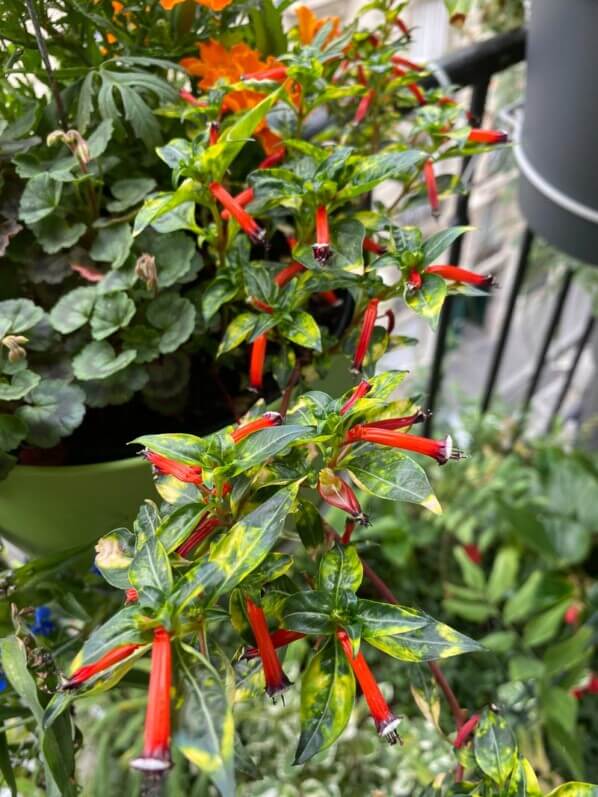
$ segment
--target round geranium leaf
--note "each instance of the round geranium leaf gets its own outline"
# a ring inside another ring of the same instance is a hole
[[[89,286],[75,289],[66,294],[59,300],[50,313],[50,321],[55,330],[63,334],[68,334],[78,329],[88,322],[91,316],[96,298],[96,287]]]
[[[37,324],[44,317],[44,310],[28,299],[10,299],[0,302],[0,338],[10,334],[17,335],[25,332]]]
[[[107,341],[94,341],[84,347],[73,360],[73,368],[75,377],[83,381],[98,379],[106,379],[131,364],[136,358],[136,350],[127,350],[117,355],[113,347]]]
[[[91,327],[92,335],[95,340],[102,340],[108,337],[120,328],[128,325],[135,313],[135,304],[124,292],[120,292],[101,296],[96,300],[91,318]]]
[[[2,413],[0,416],[0,451],[10,451],[14,449],[25,439],[27,432],[27,427],[23,420],[13,415]]]
[[[56,445],[62,437],[69,435],[82,421],[85,413],[84,392],[79,386],[69,384],[61,380],[46,379],[31,391],[26,398],[26,405],[18,408],[16,412],[17,417],[27,425],[27,440],[34,445],[46,448]]]
[[[189,300],[172,293],[165,293],[150,303],[147,309],[147,318],[150,324],[162,332],[159,346],[160,352],[164,354],[176,351],[191,335],[195,326],[196,314],[195,308]]]
[[[9,401],[15,401],[24,398],[40,381],[41,377],[37,374],[28,370],[21,370],[11,376],[0,375],[0,400]]]

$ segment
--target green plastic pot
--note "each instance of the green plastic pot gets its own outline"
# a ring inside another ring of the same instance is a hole
[[[141,457],[90,465],[57,467],[15,466],[0,484],[0,534],[27,553],[36,554],[53,553],[94,541],[112,529],[123,526],[130,528],[140,505],[147,498],[159,499],[152,484],[151,467]]]

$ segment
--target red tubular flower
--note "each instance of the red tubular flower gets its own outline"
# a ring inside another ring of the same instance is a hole
[[[366,515],[362,511],[360,504],[351,487],[342,479],[329,468],[325,468],[320,471],[317,488],[320,495],[323,500],[330,505],[343,511],[350,515],[354,520],[362,525],[369,525],[369,521]]]
[[[289,265],[282,269],[274,278],[274,282],[280,287],[282,287],[294,277],[305,270],[305,267],[301,264],[295,261],[294,261]]]
[[[275,649],[285,646],[306,636],[300,632],[291,631],[284,629],[278,629],[269,636]],[[260,655],[258,647],[249,647],[244,651],[243,658],[247,660],[256,658]]]
[[[444,464],[450,459],[459,460],[465,455],[459,450],[454,448],[451,437],[447,436],[444,440],[435,440],[417,436],[393,430],[382,429],[359,424],[348,431],[343,442],[347,444],[361,442],[367,442],[412,451],[435,459],[440,465]]]
[[[410,273],[408,278],[407,285],[410,290],[419,290],[422,285],[422,279],[421,275],[417,270],[413,269]]]
[[[231,433],[232,438],[235,443],[238,443],[247,437],[260,430],[281,425],[284,422],[282,417],[278,412],[268,411],[262,416],[238,427]]]
[[[371,89],[362,97],[354,116],[353,122],[357,125],[363,122],[368,112],[375,95],[375,91]]]
[[[255,391],[260,391],[263,386],[263,376],[267,345],[267,335],[264,333],[256,338],[252,343],[250,360],[249,377],[250,388]]]
[[[220,521],[215,517],[204,516],[190,535],[177,549],[177,553],[182,557],[186,557],[205,539],[220,525]]]
[[[422,65],[412,61],[400,55],[396,54],[391,57],[391,60],[394,64],[402,66],[412,71],[416,71],[420,72],[424,70],[424,68]]]
[[[150,462],[157,473],[164,475],[170,475],[183,482],[199,485],[203,483],[201,466],[191,466],[183,463],[179,463],[172,460],[155,452],[145,449],[142,454],[146,460]]]
[[[273,167],[277,165],[283,161],[286,155],[286,151],[283,145],[274,152],[269,155],[261,161],[258,165],[257,169],[268,169]]]
[[[359,63],[357,67],[357,77],[360,84],[366,87],[368,83],[367,78],[363,64]]]
[[[288,78],[288,71],[287,66],[280,66],[274,67],[260,71],[245,74],[242,76],[242,80],[266,80],[282,82]]]
[[[374,429],[396,430],[409,427],[417,423],[423,422],[429,415],[429,413],[419,410],[412,415],[399,418],[381,420],[362,424],[363,427]]]
[[[470,132],[467,140],[472,143],[489,144],[489,145],[505,143],[509,141],[508,133],[502,130],[478,129],[474,128]]]
[[[415,83],[410,83],[407,87],[416,99],[419,105],[422,106],[426,105],[426,100],[424,95],[420,87]]]
[[[371,253],[380,255],[386,253],[386,248],[377,243],[375,240],[369,237],[365,237],[363,245],[364,250]]]
[[[475,729],[480,719],[480,715],[474,713],[468,720],[464,722],[458,730],[453,745],[457,750],[463,747]]]
[[[136,603],[138,600],[138,591],[134,588],[128,588],[125,592],[125,604],[127,605],[132,603]]]
[[[179,92],[179,96],[183,101],[196,107],[207,107],[207,103],[203,102],[198,99],[190,92],[186,90],[182,89]]]
[[[274,699],[276,694],[285,690],[291,684],[283,670],[270,635],[266,618],[263,609],[256,604],[247,596],[245,600],[247,618],[253,633],[264,673],[267,694]]]
[[[566,624],[571,625],[577,625],[579,621],[581,610],[578,604],[572,603],[567,609],[564,615],[564,619]]]
[[[357,401],[368,393],[371,388],[370,383],[366,380],[362,380],[357,386],[350,397],[341,408],[339,412],[340,416],[346,414],[354,405]]]
[[[379,734],[384,739],[390,744],[394,745],[401,740],[396,730],[400,722],[400,718],[395,716],[391,711],[361,651],[354,658],[350,639],[345,631],[339,630],[336,635],[351,666],[361,689]]]
[[[209,126],[209,142],[210,146],[211,146],[217,143],[219,136],[220,126],[218,122],[212,121]]]
[[[399,17],[397,17],[394,23],[401,31],[406,37],[411,38],[411,34],[409,29],[405,22]]]
[[[265,302],[255,297],[250,297],[249,301],[254,307],[262,312],[269,314],[273,314],[273,308]]]
[[[471,562],[475,564],[480,565],[482,561],[482,554],[480,549],[474,542],[469,544],[465,544],[462,546],[467,556]]]
[[[248,187],[235,196],[234,199],[243,209],[247,205],[253,200],[254,196],[254,191],[252,187]],[[226,209],[221,212],[221,218],[227,221],[231,219],[231,214],[229,210]]]
[[[76,670],[70,678],[60,687],[64,690],[76,688],[87,681],[95,675],[104,671],[127,658],[142,646],[139,644],[128,644],[117,647],[110,651],[98,660],[92,664],[84,666]]]
[[[171,649],[170,634],[161,626],[154,630],[148,698],[145,721],[144,746],[142,756],[132,761],[131,767],[149,773],[163,772],[171,767],[170,750],[171,720],[170,715],[171,691]]]
[[[369,34],[368,39],[369,43],[374,47],[378,47],[380,43],[380,41],[379,37],[374,34]]]
[[[352,364],[353,370],[360,371],[369,347],[377,316],[379,300],[374,297],[368,304],[364,314],[361,330]]]
[[[331,253],[330,248],[330,238],[328,214],[327,210],[325,206],[319,206],[316,210],[315,218],[316,238],[316,242],[312,247],[314,256],[321,264],[325,264],[330,257]]]
[[[220,183],[213,182],[209,185],[209,189],[212,194],[225,208],[254,243],[260,243],[264,241],[265,235],[265,230],[261,228],[252,216],[248,213],[243,208]]]
[[[323,291],[318,293],[318,297],[324,301],[327,304],[331,306],[335,306],[339,303],[339,299],[337,295],[334,291]]]
[[[493,275],[481,275],[463,268],[451,265],[433,265],[425,267],[425,272],[429,274],[435,274],[445,279],[465,284],[469,284],[479,288],[487,290],[492,287],[494,283],[494,279]]]
[[[433,160],[429,159],[425,162],[423,169],[424,179],[425,180],[429,203],[433,217],[438,217],[440,214],[439,198]]]

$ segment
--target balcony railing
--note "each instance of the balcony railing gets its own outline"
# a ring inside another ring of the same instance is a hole
[[[481,124],[485,113],[490,83],[493,76],[525,60],[526,33],[522,28],[490,39],[447,56],[435,64],[432,74],[423,82],[429,86],[438,85],[447,81],[456,86],[471,89],[470,111],[474,120]],[[516,305],[521,295],[529,265],[534,234],[527,226],[522,234],[516,268],[508,290],[502,319],[490,353],[485,381],[480,400],[480,410],[484,413],[489,410],[495,397],[497,382],[503,363],[507,343],[511,334]],[[569,266],[564,272],[548,313],[548,319],[528,382],[525,388],[519,412],[521,430],[525,427],[528,412],[547,366],[554,359],[553,344],[573,282],[574,270]],[[427,406],[432,411],[440,404],[448,340],[454,321],[455,297],[449,297],[444,305],[437,331],[427,393]],[[595,324],[594,317],[590,310],[579,337],[573,342],[571,359],[550,412],[548,426],[552,425],[567,397],[582,355],[591,340]],[[470,192],[459,195],[456,204],[454,221],[455,225],[468,225],[470,221]],[[450,251],[449,263],[459,263],[465,240],[464,236],[455,241]],[[468,176],[467,185],[473,186],[472,169],[476,166],[464,157],[460,173]],[[426,433],[431,434],[433,421],[431,417],[427,423]]]

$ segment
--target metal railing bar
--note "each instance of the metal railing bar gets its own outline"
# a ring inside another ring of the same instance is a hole
[[[584,330],[578,341],[574,355],[551,413],[550,419],[546,431],[550,431],[554,424],[561,408],[570,389],[578,366],[582,355],[591,338],[595,324],[595,318],[592,314],[587,322]]]
[[[558,294],[555,301],[548,325],[545,332],[540,351],[536,360],[536,366],[524,398],[522,408],[522,417],[524,418],[527,413],[532,399],[536,391],[544,368],[547,360],[547,356],[551,343],[560,321],[567,297],[571,286],[574,273],[574,269],[567,268]]]
[[[454,296],[448,296],[444,303],[440,318],[436,337],[430,378],[427,394],[427,407],[429,411],[424,426],[424,435],[431,436],[433,427],[433,416],[437,398],[442,386],[442,367],[446,352],[448,334],[450,327],[454,302]],[[474,85],[470,105],[470,111],[473,117],[482,120],[486,104],[490,80],[490,74],[486,74]],[[467,226],[469,222],[469,209],[470,191],[459,195],[457,199],[454,224],[458,226]],[[459,264],[464,236],[461,236],[454,241],[450,248],[449,262]],[[463,158],[461,166],[461,176],[468,172],[471,156]],[[473,184],[473,173],[470,180]]]
[[[534,233],[526,226],[523,236],[516,271],[511,286],[505,311],[502,322],[498,341],[496,345],[488,374],[481,404],[481,412],[486,413],[490,407],[495,386],[500,370],[510,330],[515,307],[525,276],[529,262],[529,258],[534,239]]]

